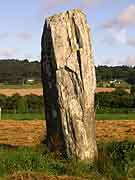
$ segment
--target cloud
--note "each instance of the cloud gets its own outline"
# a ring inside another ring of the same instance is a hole
[[[30,33],[25,32],[21,32],[17,34],[16,37],[23,40],[28,40],[32,38],[32,34]]]
[[[113,58],[109,58],[105,60],[103,60],[102,64],[104,65],[111,66],[115,66],[116,64],[115,60]]]
[[[128,6],[128,8],[124,10],[122,14],[118,17],[118,22],[124,25],[135,25],[135,5],[132,5]]]
[[[130,65],[135,65],[135,56],[129,56],[126,60],[126,64],[132,66]]]
[[[127,43],[127,30],[125,29],[119,29],[121,30],[113,29],[109,29],[102,41],[112,46],[112,45],[116,44],[120,44],[123,45],[121,44],[126,45]]]
[[[8,33],[6,32],[2,32],[4,33],[0,33],[0,39],[3,39],[8,38]]]
[[[129,26],[131,26],[135,25],[135,5],[132,4],[130,5],[117,17],[101,25],[101,26],[106,29],[115,28],[113,27],[121,28]]]
[[[106,65],[110,66],[123,65],[131,66],[135,66],[135,55],[130,55],[124,58],[118,58],[114,57],[116,58],[112,57],[114,58],[109,58],[103,61],[103,64]]]
[[[16,49],[8,48],[4,49],[0,49],[0,58],[11,58],[16,56]]]
[[[14,36],[20,39],[24,40],[28,40],[32,38],[32,34],[27,32],[20,32],[16,34],[13,34]],[[4,33],[0,33],[0,39],[5,39],[9,37],[9,34],[6,32],[2,32]]]
[[[114,29],[110,29],[108,30],[109,34],[110,35],[106,35],[106,36],[102,41],[112,46],[112,45],[117,44],[125,45],[135,47],[135,38],[133,38],[129,37],[126,29],[118,29],[120,30]]]
[[[112,30],[112,38],[117,42],[122,44],[126,44],[127,40],[127,33],[126,29],[123,29],[118,31]]]
[[[39,61],[40,61],[41,57],[40,56],[36,56],[35,54],[35,56],[31,54],[24,54],[22,58],[23,59],[28,59],[30,61],[34,61],[32,60],[36,61],[34,60]]]
[[[135,47],[135,38],[133,39],[129,38],[128,40],[127,38],[127,43],[130,47],[131,46]]]
[[[134,66],[135,64],[135,55],[131,55],[129,56],[124,60],[119,61],[118,64],[123,65]]]

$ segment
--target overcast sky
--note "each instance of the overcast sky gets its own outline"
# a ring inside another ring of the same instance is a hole
[[[50,15],[70,9],[75,8],[80,8],[84,11],[87,16],[88,22],[90,26],[92,33],[92,37],[94,53],[94,57],[96,65],[106,64],[109,65],[135,65],[135,0],[1,0],[0,9],[0,59],[4,58],[17,58],[22,59],[26,58],[34,60],[40,59],[40,46],[41,36],[45,18]]]

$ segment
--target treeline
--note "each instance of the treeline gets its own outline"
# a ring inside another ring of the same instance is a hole
[[[127,66],[116,66],[112,67],[108,66],[100,66],[96,67],[96,77],[98,82],[101,81],[106,81],[118,79],[116,80],[122,80],[128,82],[130,84],[135,85],[135,66],[133,67],[129,66],[131,67]]]
[[[33,113],[37,112],[38,113],[43,112],[44,108],[43,98],[42,96],[38,96],[33,94],[24,96],[20,96],[19,94],[13,94],[15,95],[11,96],[0,95],[0,106],[2,110],[2,112],[7,113]]]
[[[96,104],[95,102],[97,112],[123,112],[127,113],[130,112],[135,112],[135,89],[133,86],[131,89],[131,94],[124,90],[119,88],[114,91],[110,92],[103,92],[97,93],[95,98]]]
[[[36,81],[41,81],[41,76],[40,63],[38,61],[30,62],[27,60],[22,60],[24,61],[18,60],[13,59],[11,60],[0,60],[0,83],[15,84],[23,84],[29,79],[34,79]]]
[[[41,71],[40,62],[38,61],[29,62],[27,59],[23,60],[9,59],[11,60],[0,60],[0,83],[4,83],[19,84],[26,83],[24,82],[28,79],[34,79],[38,81],[41,81]],[[116,66],[112,67],[108,66],[97,66],[96,68],[96,72],[97,82],[102,81],[107,81],[116,79],[119,80],[123,80],[127,82],[132,85],[135,84],[135,65],[134,67],[124,66]]]
[[[101,92],[102,93],[97,93],[95,99],[95,105],[97,113],[116,112],[124,112],[126,113],[131,112],[135,112],[135,88],[132,88],[131,90],[131,94],[129,94],[124,90],[120,89],[116,89],[116,91],[111,92],[107,93]],[[4,95],[0,95],[0,105],[2,109],[3,112],[8,113],[24,113],[43,112],[44,110],[43,96],[38,96],[33,94],[24,96],[20,96],[19,94],[14,94],[13,96],[9,97]]]

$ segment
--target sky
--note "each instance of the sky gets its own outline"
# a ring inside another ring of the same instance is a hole
[[[19,0],[1,0],[0,5],[0,59],[9,59],[13,58],[23,60],[21,59],[40,60],[41,45],[41,37],[43,29],[45,18],[51,15],[70,9],[80,8],[84,11],[87,17],[87,20],[91,30],[93,48],[93,52],[94,60],[96,65],[109,65],[113,66],[118,65],[135,65],[135,0]]]

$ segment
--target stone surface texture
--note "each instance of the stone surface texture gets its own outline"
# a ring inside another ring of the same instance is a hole
[[[41,61],[42,75],[43,89],[45,104],[45,109],[47,129],[47,137],[48,147],[53,151],[61,151],[66,150],[68,156],[73,155],[79,159],[84,160],[88,159],[93,160],[97,155],[96,137],[95,128],[94,96],[95,92],[96,85],[95,68],[93,61],[91,41],[90,30],[86,20],[85,14],[80,10],[76,9],[72,10],[52,16],[46,19],[43,32],[42,39],[42,55]]]

